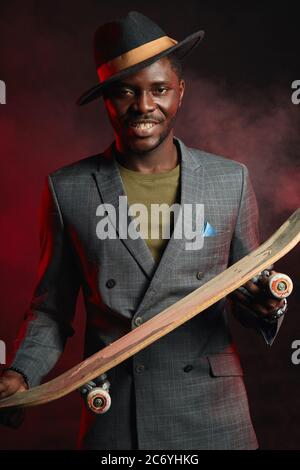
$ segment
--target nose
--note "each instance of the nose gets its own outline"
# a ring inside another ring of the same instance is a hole
[[[142,114],[146,114],[151,112],[155,110],[155,104],[150,92],[149,94],[147,91],[143,91],[136,95],[133,105],[135,111],[139,111]]]

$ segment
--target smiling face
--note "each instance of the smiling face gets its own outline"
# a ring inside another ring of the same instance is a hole
[[[122,152],[130,152],[140,154],[153,150],[161,144],[170,133],[174,125],[184,92],[184,80],[179,78],[166,56],[139,71],[111,85],[103,94],[104,102],[110,120],[115,132],[117,149]]]

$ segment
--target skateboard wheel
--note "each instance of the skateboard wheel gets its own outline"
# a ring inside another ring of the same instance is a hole
[[[111,405],[111,398],[108,392],[101,387],[97,387],[93,389],[87,394],[86,400],[88,407],[91,411],[97,414],[102,414],[109,410],[109,409]]]
[[[291,293],[293,289],[293,283],[290,277],[284,274],[280,273],[277,273],[269,277],[269,288],[273,296],[277,298],[284,298],[288,297]]]

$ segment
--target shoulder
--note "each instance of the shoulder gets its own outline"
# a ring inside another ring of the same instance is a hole
[[[239,175],[243,176],[243,174],[249,172],[245,164],[238,162],[227,157],[211,153],[195,148],[190,147],[188,150],[203,168],[206,173],[210,173],[214,175],[231,175],[229,174]]]
[[[57,196],[63,197],[65,195],[78,194],[78,190],[90,187],[91,180],[93,177],[93,173],[97,172],[100,166],[107,163],[106,153],[102,152],[102,153],[97,154],[86,157],[71,163],[58,168],[48,174],[45,183],[46,187]]]
[[[252,183],[247,166],[244,164],[223,156],[211,153],[195,148],[189,147],[188,150],[195,164],[203,169],[202,174],[204,178],[204,184],[208,187],[218,188],[222,191],[233,192],[237,194],[241,193],[246,188],[252,186]]]
[[[79,177],[83,177],[90,174],[97,169],[100,160],[102,155],[101,153],[83,158],[79,160],[63,166],[56,169],[49,174],[49,176],[52,180],[56,181],[76,178]]]

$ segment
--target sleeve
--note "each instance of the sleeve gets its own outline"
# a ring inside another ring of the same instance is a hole
[[[25,314],[23,323],[14,344],[14,350],[9,362],[10,366],[20,370],[26,375],[30,387],[38,385],[54,366],[64,349],[67,338],[74,333],[71,324],[74,316],[80,285],[79,271],[71,244],[65,229],[63,219],[50,175],[44,187],[40,208],[40,256],[38,268],[38,280],[28,309]]]
[[[242,187],[241,196],[234,234],[231,243],[229,265],[233,264],[254,250],[259,246],[259,212],[257,202],[249,174],[247,167],[242,163]],[[271,324],[266,321],[262,318],[258,318],[247,309],[240,304],[233,305],[233,313],[243,326],[253,328],[259,331],[268,345],[272,345],[283,321],[283,317]]]

